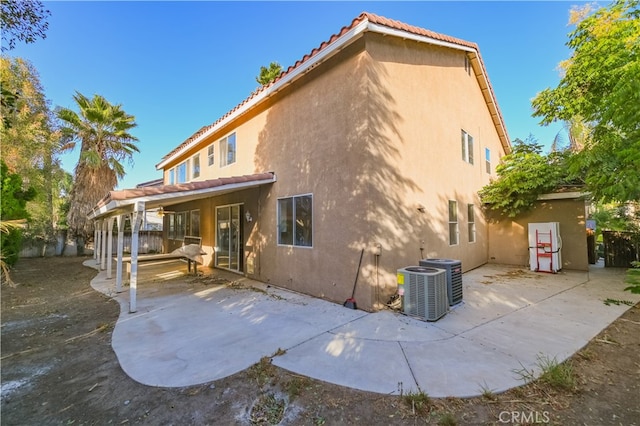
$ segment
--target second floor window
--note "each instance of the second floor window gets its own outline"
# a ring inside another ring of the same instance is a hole
[[[233,133],[228,136],[224,138],[220,141],[220,166],[223,167],[232,164],[236,162],[236,135],[237,134]]]
[[[208,147],[207,157],[208,159],[208,166],[212,166],[214,163],[214,144],[213,144]]]
[[[200,155],[199,153],[192,157],[192,178],[198,178],[200,175]]]
[[[485,148],[485,159],[486,173],[491,174],[491,155],[490,150],[489,148]]]
[[[186,161],[177,166],[177,174],[176,179],[177,177],[177,183],[183,183],[187,182],[187,163]]]
[[[467,162],[470,164],[474,164],[473,151],[473,137],[466,132],[467,131],[461,130],[461,139],[462,157],[463,161]]]

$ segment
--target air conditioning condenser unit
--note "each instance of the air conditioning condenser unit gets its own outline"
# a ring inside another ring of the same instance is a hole
[[[397,270],[397,279],[399,287],[399,294],[403,294],[403,309],[405,314],[419,317],[429,321],[436,321],[448,312],[448,307],[446,273],[445,269],[441,269],[419,266],[409,266]]]
[[[446,271],[447,289],[448,301],[450,306],[456,305],[463,300],[462,265],[460,260],[452,259],[428,258],[420,260],[419,265],[421,266],[444,269]]]

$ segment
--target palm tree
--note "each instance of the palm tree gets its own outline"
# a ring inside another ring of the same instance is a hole
[[[279,77],[282,72],[282,66],[277,62],[271,62],[268,68],[264,66],[261,66],[259,75],[256,77],[256,81],[263,86],[267,85],[276,78]]]
[[[137,125],[134,116],[128,114],[118,105],[113,105],[100,95],[95,95],[91,100],[77,91],[73,98],[79,108],[79,113],[66,108],[60,108],[57,112],[57,116],[63,122],[62,133],[65,140],[63,151],[73,150],[76,146],[77,142],[81,143],[80,157],[76,166],[73,186],[70,196],[70,206],[68,218],[69,230],[77,237],[79,254],[81,254],[83,244],[80,240],[93,234],[93,224],[87,219],[87,215],[100,199],[113,189],[125,174],[123,160],[132,161],[133,152],[140,152],[135,143],[138,139],[128,132]]]

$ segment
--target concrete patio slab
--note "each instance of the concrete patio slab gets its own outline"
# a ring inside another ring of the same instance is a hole
[[[485,388],[498,392],[523,384],[516,371],[525,368],[536,371],[539,356],[561,360],[568,358],[630,307],[625,304],[605,306],[605,299],[639,302],[640,296],[624,291],[624,271],[594,267],[589,273],[569,271],[553,275],[534,273],[520,268],[498,265],[487,265],[463,275],[464,300],[437,322],[427,322],[389,311],[368,313],[263,284],[227,272],[213,271],[214,275],[234,281],[232,286],[222,285],[219,280],[176,275],[176,265],[144,266],[138,276],[138,312],[128,314],[128,292],[115,293],[115,284],[102,270],[92,282],[92,287],[119,300],[122,312],[113,332],[112,344],[123,370],[135,380],[148,385],[172,387],[193,385],[222,378],[247,368],[265,356],[271,357],[280,349],[286,353],[273,357],[274,364],[293,372],[340,385],[385,394],[422,390],[435,397],[480,395]]]
[[[417,385],[422,390],[432,397],[445,397],[449,396],[464,397],[481,395],[484,388],[497,392],[522,384],[512,370],[519,368],[519,364],[513,357],[498,350],[493,346],[460,337],[452,339],[435,344],[414,342],[402,344],[409,364],[414,374]]]

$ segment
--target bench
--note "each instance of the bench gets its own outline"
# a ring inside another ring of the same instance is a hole
[[[193,262],[194,275],[195,273],[197,275],[197,262],[193,253],[186,253],[183,249],[188,246],[192,246],[196,245],[199,249],[199,255],[206,254],[201,248],[201,237],[189,236],[185,236],[184,238],[182,247],[170,253],[143,255],[139,255],[137,259],[138,263],[153,262],[158,262],[172,260],[187,260],[188,272],[191,273],[191,266]],[[127,273],[130,273],[131,257],[127,256],[122,258],[122,261],[127,263]]]

